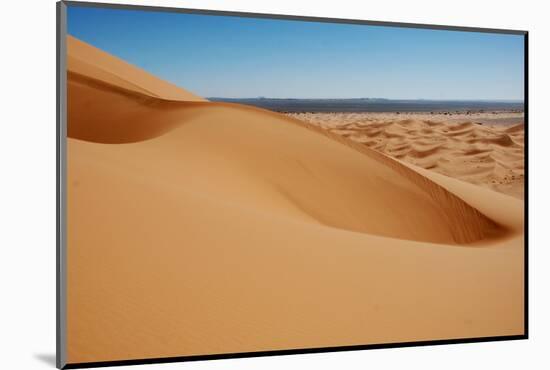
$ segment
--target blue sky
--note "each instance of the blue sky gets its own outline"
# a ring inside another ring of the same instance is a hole
[[[395,99],[494,99],[523,100],[524,77],[523,36],[496,34],[309,22],[128,10],[68,6],[68,33],[144,69],[151,73],[204,97],[342,98],[371,97]]]

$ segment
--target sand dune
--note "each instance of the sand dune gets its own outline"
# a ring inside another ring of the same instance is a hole
[[[406,119],[402,119],[403,114],[352,113],[312,113],[288,114],[292,117],[321,127],[332,132],[351,139],[390,156],[442,174],[485,187],[522,199],[524,194],[524,124],[505,125],[501,124],[478,124],[473,122],[489,121],[488,116],[493,120],[511,120],[511,116],[516,119],[517,113],[488,114],[464,115],[459,118],[441,114],[414,114]]]
[[[69,38],[69,58],[87,63],[69,63],[68,83],[68,360],[77,362],[361,344],[519,334],[523,331],[523,202],[513,198],[401,162],[330,131],[279,114],[240,105],[204,101],[77,40]],[[419,142],[413,144],[417,152],[435,150]]]
[[[68,54],[67,55],[67,66],[69,73],[85,76],[90,80],[94,80],[96,83],[103,82],[113,85],[132,92],[138,92],[171,100],[188,101],[206,101],[206,99],[197,96],[168,82],[162,80],[133,65],[127,63],[122,60],[69,35],[67,41]]]

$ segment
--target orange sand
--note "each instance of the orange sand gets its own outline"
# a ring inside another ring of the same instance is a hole
[[[523,334],[523,201],[399,161],[345,138],[280,114],[234,104],[208,102],[73,38],[68,37],[68,113],[68,359],[69,363],[160,357]]]
[[[408,114],[382,113],[294,113],[290,116],[320,127],[333,133],[346,137],[390,156],[445,175],[482,186],[522,199],[524,195],[524,128],[523,113],[498,112],[465,114],[430,114],[412,113]],[[508,121],[513,124],[501,124]]]

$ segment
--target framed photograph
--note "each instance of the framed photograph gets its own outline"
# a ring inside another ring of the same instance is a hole
[[[57,367],[73,368],[487,341],[527,339],[527,144],[528,130],[527,59],[528,35],[526,31],[356,20],[62,1],[58,3],[58,124]]]

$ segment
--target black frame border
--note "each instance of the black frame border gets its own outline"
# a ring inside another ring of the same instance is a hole
[[[528,169],[529,145],[528,100],[529,90],[528,86],[529,68],[528,30],[499,29],[413,23],[391,22],[290,15],[181,8],[141,5],[72,1],[61,0],[56,4],[57,50],[56,76],[57,86],[56,113],[57,111],[56,176],[56,296],[56,367],[60,369],[72,369],[167,363],[257,357],[380,349],[475,343],[518,340],[529,339],[529,296],[528,291],[529,273],[528,264],[529,250],[528,243],[529,173]],[[271,19],[379,26],[438,30],[519,35],[524,35],[524,117],[525,131],[524,162],[525,170],[524,185],[525,189],[524,196],[524,334],[515,335],[449,339],[326,347],[276,350],[214,354],[104,361],[75,363],[66,363],[66,261],[65,228],[66,218],[65,201],[66,197],[65,186],[66,155],[65,151],[66,129],[66,111],[65,74],[66,70],[65,59],[66,13],[67,6],[179,13]]]

